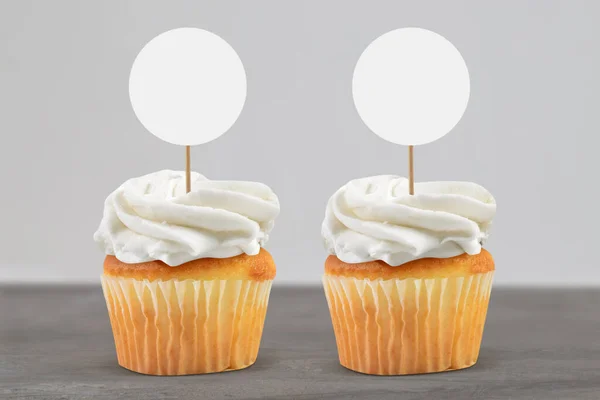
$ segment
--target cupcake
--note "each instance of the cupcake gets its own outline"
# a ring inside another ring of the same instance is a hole
[[[257,358],[272,280],[275,275],[275,265],[271,256],[263,247],[279,212],[278,198],[268,186],[256,182],[213,181],[192,172],[192,192],[185,193],[185,173],[165,170],[128,180],[106,198],[103,217],[94,238],[103,248],[106,254],[102,284],[114,337],[118,362],[123,367],[136,372],[153,375],[179,375],[208,373],[241,369],[252,365]]]
[[[323,281],[335,335],[340,363],[346,368],[366,374],[393,375],[428,373],[466,368],[475,364],[478,357],[489,300],[494,267],[492,256],[482,246],[496,211],[496,203],[490,193],[481,186],[466,182],[432,182],[415,184],[415,195],[408,195],[408,182],[405,178],[386,175],[353,180],[338,190],[329,200],[322,228],[325,243],[331,255],[326,260]]]

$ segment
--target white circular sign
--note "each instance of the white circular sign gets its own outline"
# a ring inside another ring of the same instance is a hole
[[[225,133],[236,121],[244,105],[247,88],[245,71],[242,62],[233,48],[224,40],[213,33],[198,28],[180,28],[165,32],[148,42],[140,52],[134,62],[130,73],[129,84],[130,101],[137,117],[147,130],[164,141],[179,145],[196,145],[205,143],[215,139]]]
[[[465,111],[469,99],[470,89],[469,73],[466,64],[458,50],[446,39],[439,34],[420,28],[404,28],[391,31],[379,37],[367,47],[356,64],[352,84],[354,103],[361,118],[372,131],[385,140],[401,145],[419,145],[435,141],[449,132],[458,123]]]

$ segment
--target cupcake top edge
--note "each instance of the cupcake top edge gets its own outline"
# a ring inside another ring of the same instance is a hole
[[[480,253],[482,245],[487,238],[496,210],[495,198],[483,187],[474,183],[448,181],[415,183],[415,195],[409,195],[407,178],[391,175],[380,175],[352,180],[335,192],[328,201],[322,228],[322,234],[327,250],[346,263],[359,263],[380,260],[391,266],[398,266],[413,260],[424,258],[447,258],[466,253],[472,255]]]
[[[170,266],[176,266],[201,258],[228,258],[241,254],[256,255],[267,241],[280,210],[278,197],[268,186],[258,182],[242,181],[213,181],[196,172],[191,173],[191,192],[186,193],[184,171],[163,170],[127,180],[106,198],[102,220],[93,238],[104,250],[107,255],[113,255],[120,261],[131,264],[159,260]]]

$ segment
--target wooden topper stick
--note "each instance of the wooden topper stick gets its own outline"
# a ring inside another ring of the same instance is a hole
[[[409,173],[409,193],[410,195],[414,195],[414,160],[413,149],[413,145],[409,145],[411,146],[408,146],[408,151],[409,169],[408,167]]]
[[[186,193],[189,193],[191,190],[191,163],[190,146],[186,146]]]

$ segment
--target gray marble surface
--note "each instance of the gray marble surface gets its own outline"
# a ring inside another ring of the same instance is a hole
[[[345,369],[338,364],[333,333],[323,292],[320,288],[277,287],[273,289],[259,357],[255,365],[246,370],[201,376],[167,377],[149,377],[130,372],[117,365],[109,323],[100,287],[0,286],[0,399],[258,399],[550,399],[600,399],[600,290],[516,289],[494,289],[479,362],[471,369],[437,374],[397,377],[366,376]]]

